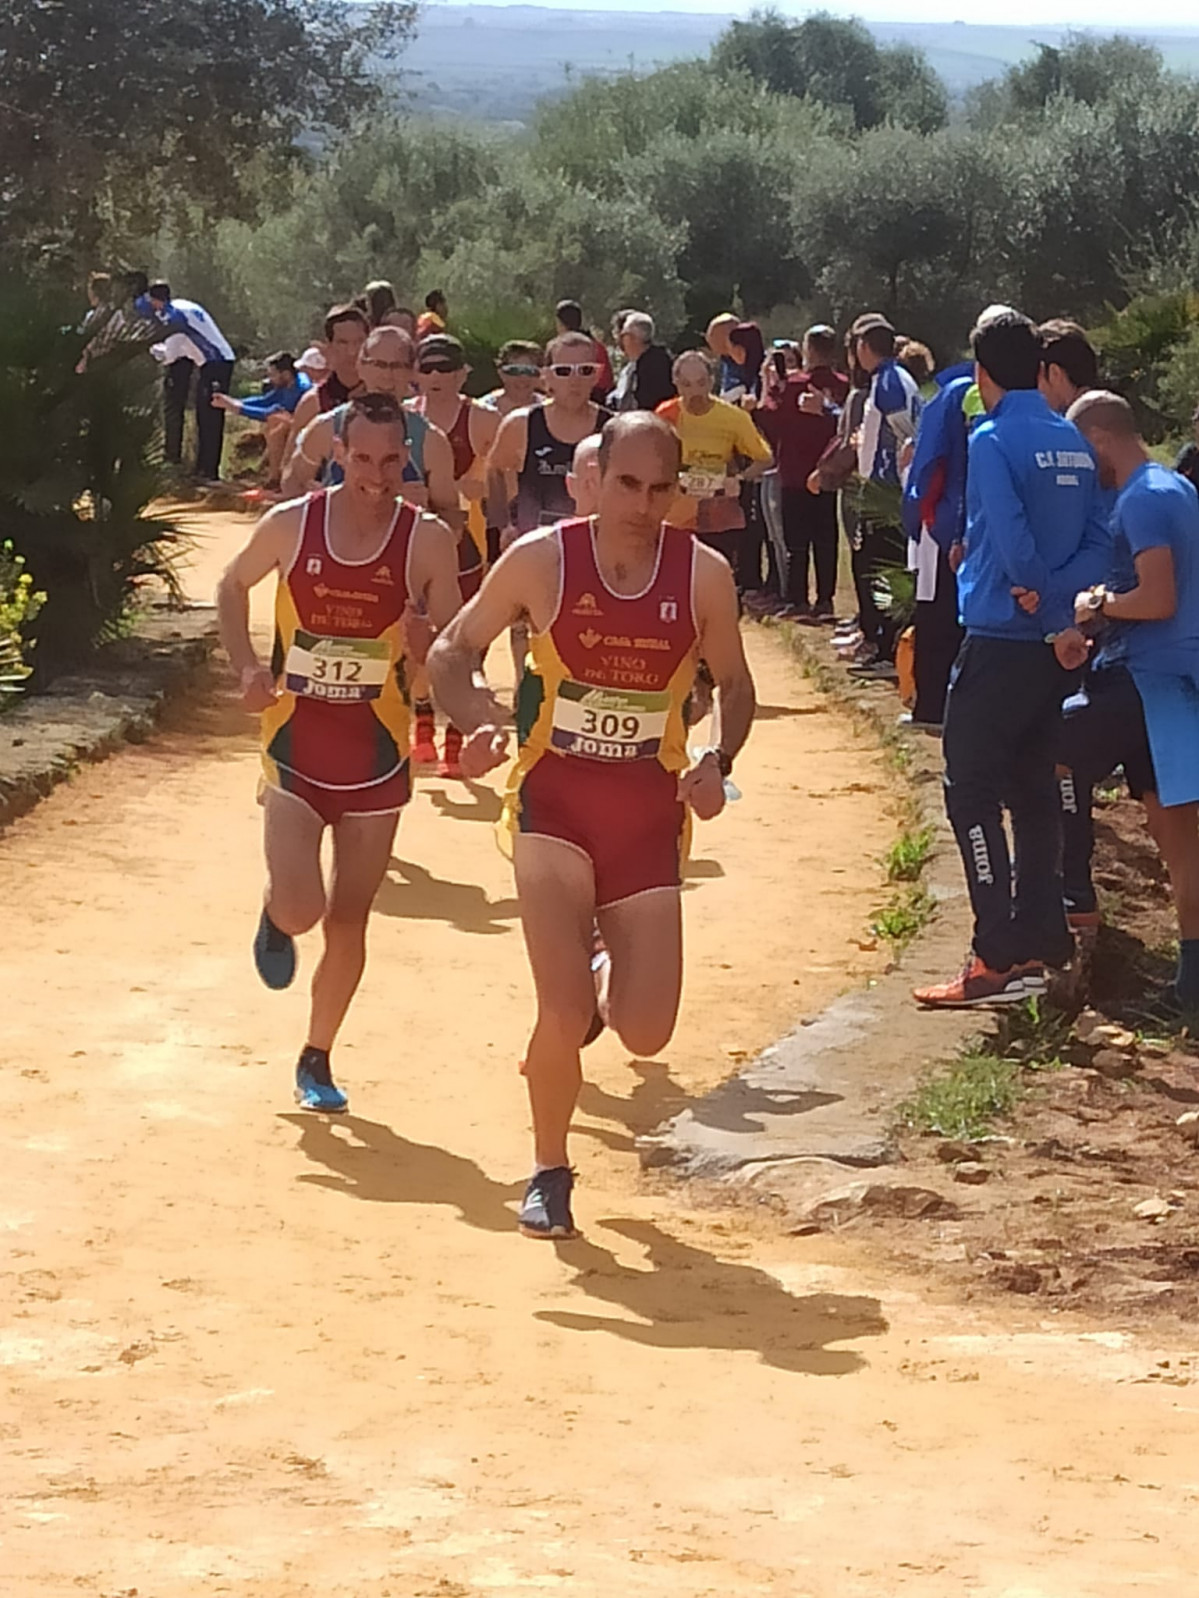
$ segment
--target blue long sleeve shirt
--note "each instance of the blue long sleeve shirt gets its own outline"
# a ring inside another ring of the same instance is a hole
[[[276,411],[284,410],[293,415],[303,395],[313,387],[312,383],[306,374],[297,372],[294,382],[283,388],[272,388],[262,394],[248,397],[240,402],[240,414],[253,420],[262,420]]]
[[[961,620],[968,634],[1037,642],[1072,625],[1076,592],[1105,578],[1110,563],[1111,539],[1093,455],[1077,427],[1052,411],[1037,390],[1009,391],[972,433],[968,445],[966,555],[958,574]],[[1041,596],[1037,613],[1026,615],[1010,592],[1017,585]]]

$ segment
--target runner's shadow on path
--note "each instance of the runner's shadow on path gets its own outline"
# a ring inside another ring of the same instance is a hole
[[[507,1202],[522,1195],[525,1183],[505,1184],[492,1180],[473,1161],[435,1145],[425,1145],[401,1137],[387,1125],[351,1115],[326,1118],[303,1112],[290,1112],[279,1117],[299,1130],[298,1150],[308,1161],[326,1168],[323,1173],[303,1173],[297,1180],[371,1203],[443,1205],[457,1211],[463,1222],[489,1232],[516,1232],[517,1221]]]
[[[694,858],[686,860],[682,873],[686,883],[692,881],[723,878],[726,874],[722,865],[719,861],[711,858]]]
[[[763,722],[786,719],[825,715],[829,713],[823,704],[804,706],[782,706],[767,704],[758,704],[755,709],[754,720]]]
[[[485,784],[463,781],[455,786],[469,795],[471,803],[458,800],[450,790],[431,786],[425,789],[432,807],[440,814],[450,819],[494,823],[499,820],[502,812],[502,796]]]
[[[426,867],[394,857],[374,901],[374,910],[383,915],[409,919],[444,921],[467,933],[490,935],[507,933],[512,929],[503,923],[517,921],[519,906],[515,897],[491,902],[482,886],[436,878]],[[399,873],[400,881],[391,872]]]
[[[598,1223],[606,1230],[627,1238],[646,1249],[646,1269],[623,1266],[612,1252],[585,1237],[555,1245],[561,1260],[576,1273],[571,1284],[587,1295],[640,1317],[638,1321],[555,1310],[538,1311],[535,1318],[567,1330],[606,1333],[643,1346],[668,1350],[709,1349],[756,1353],[764,1363],[785,1371],[825,1376],[849,1375],[865,1367],[866,1359],[856,1351],[830,1348],[829,1344],[882,1335],[889,1328],[878,1299],[865,1295],[849,1296],[823,1292],[800,1296],[787,1291],[771,1274],[753,1266],[721,1260],[664,1232],[652,1222],[625,1218]]]
[[[740,1077],[733,1077],[712,1092],[697,1098],[688,1094],[671,1076],[668,1062],[635,1060],[630,1065],[638,1080],[628,1096],[613,1094],[592,1081],[584,1081],[578,1107],[586,1115],[619,1123],[627,1129],[629,1136],[606,1128],[579,1125],[574,1129],[618,1151],[633,1152],[636,1138],[656,1130],[660,1125],[688,1109],[699,1124],[731,1133],[750,1134],[765,1131],[764,1117],[796,1116],[842,1101],[842,1095],[816,1089],[782,1090],[749,1083]]]
[[[663,1121],[676,1114],[689,1103],[687,1092],[671,1077],[669,1063],[653,1060],[632,1060],[629,1066],[636,1079],[629,1095],[614,1094],[589,1079],[583,1082],[578,1107],[584,1115],[618,1123],[627,1129],[627,1135],[607,1128],[576,1124],[572,1130],[592,1137],[614,1150],[633,1152],[635,1137],[654,1129]]]

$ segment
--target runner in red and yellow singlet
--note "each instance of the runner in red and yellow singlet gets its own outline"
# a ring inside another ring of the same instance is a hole
[[[724,781],[753,721],[754,694],[738,627],[736,595],[727,561],[661,519],[678,486],[679,442],[669,424],[645,412],[630,412],[608,421],[601,438],[598,514],[531,532],[514,543],[432,649],[429,667],[438,697],[457,724],[471,731],[462,753],[463,772],[477,776],[506,759],[505,713],[492,694],[471,679],[474,663],[500,633],[527,615],[531,634],[529,661],[517,703],[518,754],[505,799],[523,926],[537,992],[538,1014],[525,1065],[534,1124],[535,1170],[521,1209],[522,1230],[539,1238],[574,1235],[567,1137],[581,1082],[580,1050],[594,1030],[598,1008],[591,960],[597,926],[609,959],[598,1013],[635,1055],[655,1054],[670,1041],[682,986],[681,863],[687,811],[708,819],[724,808]],[[684,710],[701,653],[716,680],[721,741],[689,768]]]
[[[340,486],[280,505],[264,517],[224,575],[217,593],[222,639],[241,682],[245,706],[261,715],[264,817],[268,886],[254,951],[259,974],[273,989],[289,986],[297,969],[294,937],[321,922],[325,951],[314,975],[308,1039],[297,1066],[296,1097],[306,1109],[345,1110],[348,1101],[332,1081],[329,1053],[364,969],[366,919],[388,863],[400,811],[409,798],[409,677],[427,650],[429,627],[445,626],[460,604],[454,536],[444,523],[398,498],[408,457],[403,411],[377,394],[355,402],[333,452],[345,475]],[[248,590],[274,573],[277,579],[275,634],[270,665],[259,662],[249,632]],[[333,874],[327,890],[319,858],[324,829],[333,831]]]
[[[482,503],[486,488],[486,463],[500,423],[499,415],[461,393],[470,371],[461,342],[440,332],[424,339],[417,351],[417,396],[408,406],[447,436],[452,453],[455,485],[467,523],[459,541],[459,582],[464,602],[478,592],[482,578],[487,547],[486,520]],[[440,775],[459,779],[460,731],[451,723],[446,729]],[[419,763],[434,754],[432,708],[429,704],[418,718],[418,733],[412,754]]]

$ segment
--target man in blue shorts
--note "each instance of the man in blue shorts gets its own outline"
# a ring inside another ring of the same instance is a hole
[[[1179,921],[1180,953],[1174,989],[1187,1015],[1199,1013],[1199,495],[1189,481],[1150,459],[1127,401],[1109,392],[1085,393],[1068,412],[1094,451],[1103,482],[1119,491],[1113,518],[1114,544],[1107,583],[1077,595],[1075,626],[1058,635],[1054,645],[1059,661],[1071,670],[1096,649],[1086,708],[1067,719],[1066,757],[1076,780],[1097,781],[1122,764],[1131,792],[1145,804],[1149,827],[1167,866]]]

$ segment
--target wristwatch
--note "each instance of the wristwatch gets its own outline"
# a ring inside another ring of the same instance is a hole
[[[710,746],[698,751],[698,756],[700,760],[709,755],[713,756],[717,763],[722,779],[726,779],[730,776],[733,766],[733,758],[722,748],[718,746]]]
[[[1084,625],[1087,628],[1096,631],[1102,627],[1107,620],[1103,608],[1112,595],[1111,591],[1103,585],[1097,585],[1086,591],[1085,606],[1090,615]]]

